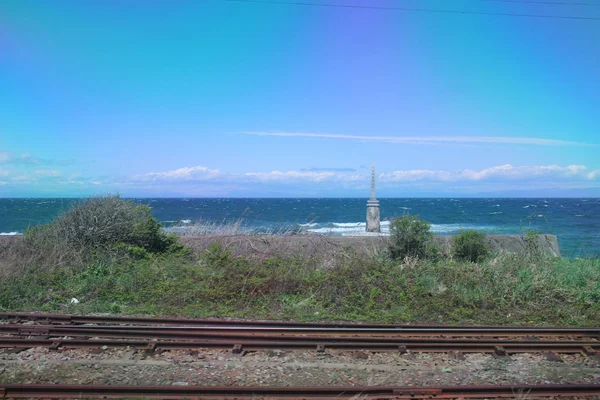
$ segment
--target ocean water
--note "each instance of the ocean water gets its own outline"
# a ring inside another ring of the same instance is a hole
[[[537,199],[493,199],[407,198],[403,199],[380,199],[383,234],[389,231],[389,219],[406,213],[417,214],[431,223],[433,232],[437,234],[454,234],[466,229],[476,229],[491,234],[521,234],[526,229],[535,229],[541,232],[557,235],[562,254],[568,257],[581,257],[600,256],[600,199],[567,199],[559,198]],[[291,229],[301,229],[314,233],[349,236],[365,234],[366,199],[347,198],[297,199],[245,199],[233,198],[211,199],[156,199],[133,199],[133,201],[150,205],[154,216],[168,229],[181,230],[199,221],[219,224],[240,221],[242,229],[264,232]],[[27,228],[48,222],[80,200],[68,199],[0,199],[0,235],[22,234]]]

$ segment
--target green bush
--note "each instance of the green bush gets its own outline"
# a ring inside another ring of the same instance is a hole
[[[50,223],[27,231],[24,239],[31,242],[38,242],[57,241],[75,249],[92,250],[102,248],[111,248],[119,245],[134,246],[145,250],[151,253],[161,253],[166,251],[176,244],[176,238],[163,232],[160,223],[151,215],[150,208],[145,205],[139,205],[127,200],[122,199],[117,196],[109,196],[87,199],[77,205]]]
[[[117,195],[83,200],[68,211],[49,223],[27,230],[22,238],[11,241],[10,245],[0,248],[0,276],[19,276],[28,272],[41,273],[50,273],[58,271],[75,272],[85,269],[86,265],[97,263],[114,266],[122,262],[160,257],[167,255],[189,256],[189,250],[180,243],[176,235],[163,232],[160,224],[151,214],[149,206],[136,204],[131,201],[121,199]]]
[[[458,235],[453,237],[453,246],[452,250],[455,258],[461,260],[475,262],[484,260],[489,253],[489,250],[485,240],[485,234],[482,233],[475,230],[465,230]]]
[[[430,231],[430,224],[416,215],[406,215],[393,219],[390,224],[390,238],[389,249],[391,257],[395,259],[408,257],[429,258],[435,256],[435,250],[432,243],[433,235]]]

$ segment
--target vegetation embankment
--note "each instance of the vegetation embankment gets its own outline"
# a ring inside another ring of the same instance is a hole
[[[213,244],[201,251],[183,247],[175,236],[165,234],[147,208],[113,197],[87,200],[50,224],[28,231],[22,238],[4,244],[0,249],[0,310],[88,313],[92,312],[139,313],[200,317],[204,316],[318,320],[348,320],[396,323],[406,322],[519,324],[600,325],[600,260],[573,260],[545,257],[532,246],[526,255],[489,254],[482,235],[469,230],[456,237],[449,252],[433,247],[428,223],[413,216],[406,216],[392,222],[389,251],[368,254],[350,248],[327,252],[327,258],[314,253],[286,256],[234,253],[224,246]]]

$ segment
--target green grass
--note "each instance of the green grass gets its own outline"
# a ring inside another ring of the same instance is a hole
[[[465,258],[478,261],[457,261],[441,256],[432,246],[428,223],[412,215],[394,220],[390,248],[377,253],[347,249],[331,251],[326,242],[316,242],[311,251],[291,257],[266,257],[261,252],[244,251],[234,254],[217,244],[198,250],[186,248],[173,235],[165,235],[147,207],[137,205],[113,196],[86,200],[52,222],[27,232],[23,237],[0,245],[0,310],[87,313],[96,312],[111,313],[287,319],[304,320],[337,320],[394,323],[412,322],[498,324],[600,325],[600,260],[573,260],[545,257],[533,246],[524,254]],[[538,233],[530,232],[527,241],[534,243]],[[254,248],[249,236],[242,239],[250,249]],[[78,299],[78,304],[71,304],[72,297]]]
[[[199,256],[184,252],[173,254],[135,254],[108,262],[94,262],[84,267],[44,273],[29,272],[19,277],[6,277],[0,280],[0,309],[4,311],[35,311],[85,313],[96,312],[168,315],[199,317],[205,316],[312,320],[343,320],[394,323],[411,322],[495,324],[600,325],[600,260],[572,260],[537,256],[505,255],[478,262],[394,260],[383,255],[371,257],[347,254],[332,266],[322,267],[317,259],[302,258],[254,260],[234,256],[218,246],[213,246]],[[79,299],[80,304],[69,304],[72,297]]]

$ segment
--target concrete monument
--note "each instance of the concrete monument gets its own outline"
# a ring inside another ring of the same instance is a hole
[[[375,196],[375,169],[374,164],[372,164],[371,179],[371,196],[367,203],[367,211],[366,232],[381,232],[380,225],[380,213],[379,202]]]

